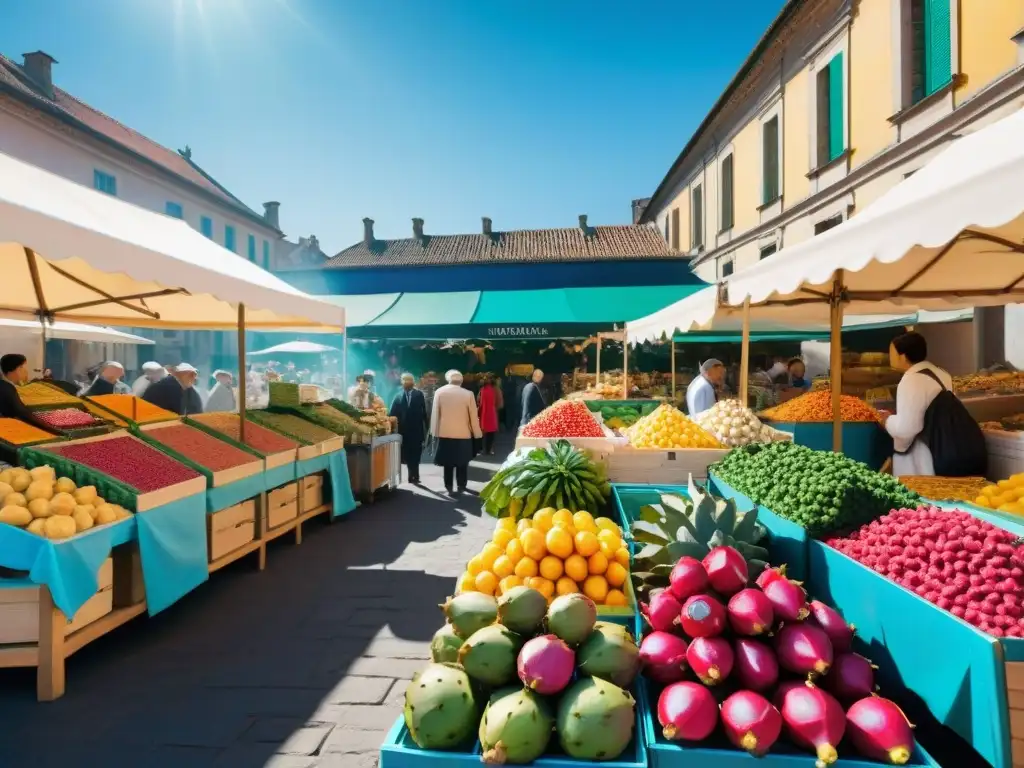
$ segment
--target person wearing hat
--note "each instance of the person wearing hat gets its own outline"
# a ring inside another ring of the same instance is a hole
[[[689,385],[686,392],[686,403],[689,416],[693,418],[712,408],[717,401],[716,387],[720,387],[723,383],[725,372],[725,366],[720,360],[712,358],[705,361],[700,367],[700,373]]]
[[[434,395],[430,425],[430,432],[436,440],[434,463],[442,467],[444,484],[450,496],[456,491],[464,494],[468,485],[468,466],[474,455],[474,440],[482,440],[482,434],[475,399],[470,391],[462,387],[464,377],[460,371],[452,369],[445,374],[446,385],[439,388]]]
[[[208,413],[217,412],[234,412],[236,408],[236,397],[232,386],[233,382],[233,377],[231,373],[223,370],[216,370],[213,375],[216,382],[212,388],[206,401],[204,410]]]
[[[147,388],[142,399],[156,406],[180,415],[203,414],[203,405],[201,397],[194,387],[196,381],[198,377],[198,370],[189,364],[183,362],[173,368],[170,374]]]
[[[123,367],[119,362],[113,361],[106,361],[100,367],[96,377],[90,385],[82,394],[82,396],[94,396],[114,394],[118,391],[116,386],[125,372]]]
[[[142,365],[142,374],[133,382],[131,387],[132,393],[137,397],[142,397],[146,390],[151,384],[159,381],[168,375],[166,369],[156,361],[148,361]]]
[[[398,433],[402,436],[401,459],[407,466],[409,482],[415,484],[420,482],[420,463],[423,445],[429,426],[429,422],[425,398],[422,392],[415,387],[415,380],[411,373],[406,372],[401,375],[402,388],[394,398],[388,415],[398,419]]]

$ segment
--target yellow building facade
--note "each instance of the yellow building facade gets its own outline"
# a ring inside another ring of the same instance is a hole
[[[671,246],[691,255],[696,273],[712,282],[843,222],[923,165],[955,138],[1024,106],[1024,0],[790,0],[692,137],[652,197],[641,220],[657,223]]]

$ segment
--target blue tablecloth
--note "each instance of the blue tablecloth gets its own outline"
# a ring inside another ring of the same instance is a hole
[[[296,478],[301,478],[311,474],[328,470],[330,453],[313,458],[296,462],[295,467],[295,474]]]
[[[82,605],[94,595],[99,587],[97,577],[100,566],[109,557],[113,547],[133,540],[136,535],[136,516],[128,519],[92,529],[71,539],[62,541],[50,541],[13,526],[0,524],[0,565],[11,569],[28,572],[27,582],[48,587],[55,605],[69,618],[73,618]],[[25,580],[0,581],[0,588],[8,586],[25,586]]]
[[[262,472],[219,487],[208,489],[206,493],[206,511],[211,514],[222,510],[240,503],[245,500],[259,496],[266,488],[266,475]]]
[[[329,476],[331,481],[333,507],[331,515],[332,519],[351,512],[358,506],[353,494],[348,467],[347,455],[344,449],[327,455]]]
[[[266,470],[262,476],[263,480],[263,490],[270,490],[293,481],[296,479],[296,462],[288,462],[290,463],[272,469]]]
[[[149,614],[154,615],[168,607],[197,587],[208,580],[207,543],[207,494],[196,494],[136,515],[141,562]]]

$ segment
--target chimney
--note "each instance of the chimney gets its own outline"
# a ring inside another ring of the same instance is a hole
[[[319,252],[320,248],[318,239],[315,235],[311,235],[308,240],[307,244],[309,249],[315,251]]]
[[[587,221],[588,217],[585,213],[578,216],[579,226],[582,231],[586,234],[588,234],[589,230]]]
[[[422,241],[424,236],[423,230],[424,222],[423,218],[413,218],[412,221],[414,238]]]
[[[52,77],[52,64],[58,63],[55,59],[41,50],[23,54],[24,59],[23,70],[46,95],[52,99],[54,95]]]
[[[275,201],[272,201],[263,203],[264,209],[264,218],[267,222],[270,225],[276,229],[279,229],[279,211],[280,203]]]
[[[375,241],[374,230],[373,232],[374,221],[369,218],[363,218],[364,232],[364,243],[368,246],[372,245]]]
[[[482,217],[482,233],[487,236],[492,236],[492,218],[484,216],[486,217]]]
[[[639,224],[645,212],[647,207],[651,201],[651,198],[642,198],[638,199],[634,199],[631,204],[633,223],[635,225]]]

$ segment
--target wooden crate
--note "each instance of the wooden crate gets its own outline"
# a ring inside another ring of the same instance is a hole
[[[297,518],[299,513],[299,482],[293,482],[267,492],[267,503],[264,517],[265,529],[269,531],[282,526]]]
[[[212,478],[210,487],[218,487],[264,472],[264,460],[256,456],[252,456],[251,462],[226,469],[217,471],[211,471]],[[175,426],[181,426],[180,422],[174,421],[166,421],[142,425],[138,428],[150,434],[156,441],[160,442],[159,430]],[[190,425],[189,429],[198,429]]]
[[[36,643],[40,640],[40,586],[0,590],[0,645]],[[82,605],[71,621],[65,619],[64,633],[66,637],[111,613],[113,609],[113,593],[114,571],[113,560],[109,557],[102,565],[97,575],[98,583],[98,592]]]
[[[1005,669],[1010,733],[1011,741],[1011,756],[1013,768],[1024,768],[1024,662],[1005,662]]]
[[[614,483],[686,485],[690,476],[696,481],[705,481],[708,475],[708,466],[722,460],[728,449],[677,449],[673,450],[628,448],[614,451],[606,456],[608,480]]]
[[[251,499],[207,516],[208,526],[208,560],[212,563],[254,541],[256,534],[256,501]]]
[[[299,494],[300,506],[300,513],[305,513],[322,506],[324,502],[324,492],[325,480],[324,473],[318,473],[304,477],[300,481],[300,490]]]
[[[324,441],[318,444],[321,455],[324,455],[342,450],[344,446],[344,436],[337,436],[337,437]]]
[[[320,444],[315,443],[310,445],[301,445],[297,450],[297,460],[302,461],[318,457],[321,453]]]
[[[115,608],[123,608],[133,606],[144,602],[146,597],[139,547],[137,542],[123,545],[115,550],[113,581],[113,604]]]

